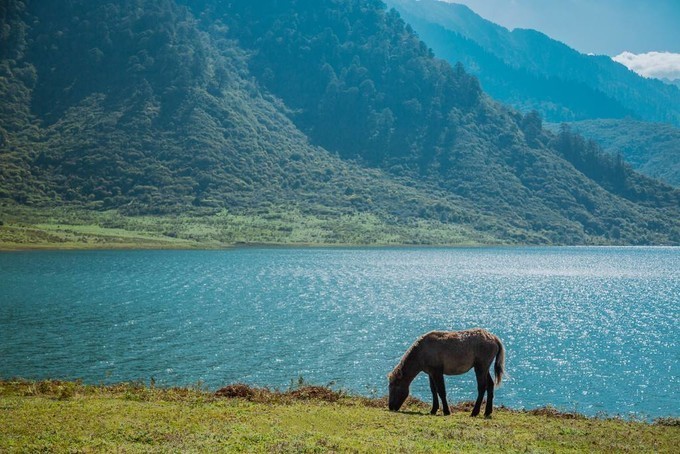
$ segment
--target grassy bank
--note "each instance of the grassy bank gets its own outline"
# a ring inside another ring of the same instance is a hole
[[[326,217],[278,208],[241,213],[197,211],[180,215],[128,216],[116,211],[97,211],[74,208],[51,208],[39,209],[15,206],[0,208],[0,250],[43,249],[162,249],[221,248],[237,245],[406,245],[474,245],[503,243],[493,237],[455,225],[449,225],[432,221],[414,220],[410,223],[382,219],[372,214],[330,215]]]
[[[666,420],[652,424],[611,419],[593,419],[546,409],[527,411],[495,410],[493,419],[470,418],[468,405],[462,404],[454,408],[451,417],[429,416],[427,405],[413,400],[399,413],[387,412],[385,400],[354,397],[319,387],[303,387],[284,392],[274,392],[235,385],[214,393],[198,389],[156,389],[137,384],[125,384],[113,386],[89,386],[68,382],[20,382],[0,381],[0,452],[108,452],[191,451],[304,452],[354,451],[365,452],[493,452],[543,452],[566,451],[595,452],[673,452],[680,443],[680,428],[676,419]]]

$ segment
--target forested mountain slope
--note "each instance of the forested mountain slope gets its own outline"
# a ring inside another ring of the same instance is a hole
[[[604,150],[614,155],[618,153],[638,171],[680,188],[680,128],[667,124],[644,122],[627,118],[625,119],[611,119],[587,120],[569,123],[569,127],[575,132],[595,141],[602,146]],[[554,129],[559,130],[559,126],[554,125]]]
[[[5,39],[17,41],[15,58],[4,59],[7,107],[3,123],[3,196],[22,203],[46,204],[71,202],[90,203],[93,208],[123,208],[127,214],[176,212],[184,207],[227,207],[233,210],[276,204],[295,205],[309,210],[331,208],[335,214],[373,208],[360,206],[372,197],[377,212],[399,211],[414,217],[432,202],[444,211],[457,212],[457,200],[419,189],[415,183],[406,186],[373,170],[366,170],[353,163],[343,161],[311,143],[288,119],[289,109],[267,92],[262,92],[248,71],[246,54],[233,42],[215,32],[199,30],[197,21],[187,10],[170,1],[72,2],[31,2],[26,10],[14,3],[15,34]],[[465,219],[475,218],[475,209],[467,207]]]
[[[401,19],[377,0],[221,1],[134,0],[91,2],[83,0],[9,2],[2,4],[0,92],[4,101],[0,113],[0,195],[7,210],[15,204],[44,207],[74,204],[91,209],[116,209],[128,214],[157,214],[226,208],[233,212],[277,206],[293,208],[324,217],[369,212],[390,223],[412,223],[422,219],[463,226],[472,234],[509,242],[552,243],[680,243],[678,191],[641,176],[566,130],[557,135],[542,129],[540,118],[522,115],[492,102],[481,90],[476,78],[436,58]]]

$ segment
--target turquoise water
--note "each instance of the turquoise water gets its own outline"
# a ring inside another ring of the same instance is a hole
[[[140,251],[28,252],[0,254],[0,377],[81,379],[93,383],[151,379],[166,385],[189,385],[201,381],[213,389],[235,381],[285,389],[300,376],[310,383],[329,384],[366,395],[385,395],[387,374],[416,336],[433,329],[462,329],[481,325],[498,335],[506,343],[509,379],[497,393],[497,404],[529,408],[551,404],[559,408],[586,413],[644,417],[680,416],[679,359],[680,248],[507,248],[457,249],[402,248],[398,249],[240,249],[225,251]],[[446,379],[451,401],[473,399],[476,393],[473,373]],[[428,380],[421,374],[412,387],[413,393],[429,400]]]

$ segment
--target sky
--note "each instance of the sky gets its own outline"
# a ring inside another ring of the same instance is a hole
[[[554,39],[561,41],[580,52],[607,55],[646,77],[680,79],[680,0],[442,0],[466,5],[486,19],[509,28],[531,28],[542,32]]]

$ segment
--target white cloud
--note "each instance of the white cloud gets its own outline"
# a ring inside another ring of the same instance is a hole
[[[639,74],[646,77],[674,80],[680,80],[680,54],[667,52],[650,52],[642,54],[636,54],[629,52],[624,52],[612,58],[620,63]]]

